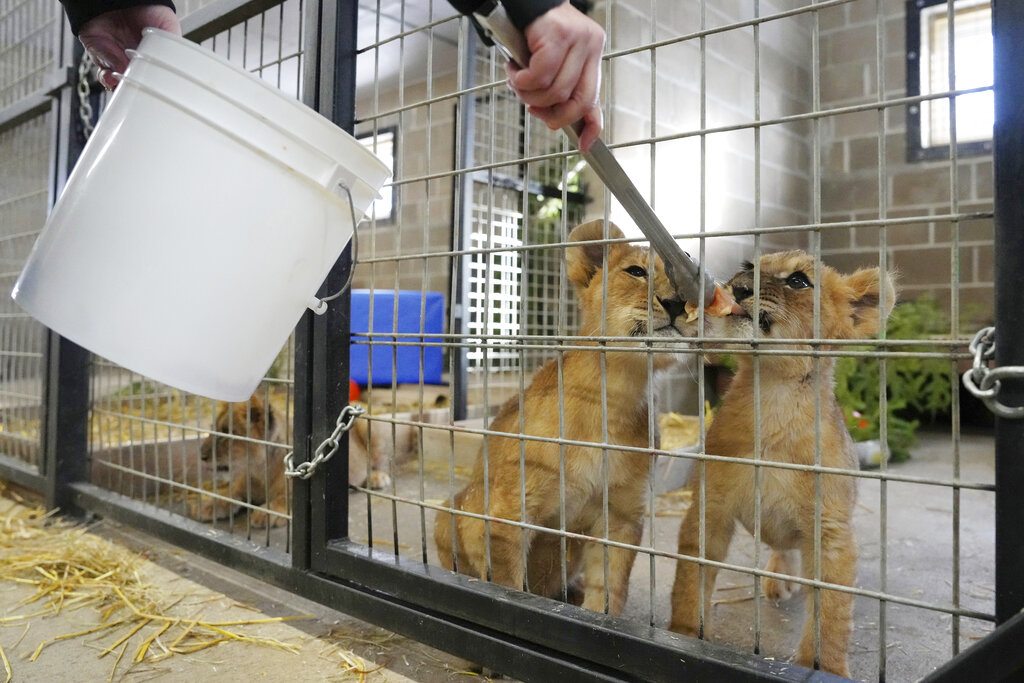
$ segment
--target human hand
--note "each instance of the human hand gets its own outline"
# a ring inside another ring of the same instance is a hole
[[[566,2],[547,11],[527,26],[524,32],[531,55],[529,63],[525,68],[509,63],[509,84],[528,106],[528,111],[554,130],[579,121],[583,122],[579,143],[582,150],[586,151],[600,134],[603,126],[602,112],[598,100],[601,72],[601,56],[605,35],[601,26]]]
[[[79,32],[79,39],[99,68],[98,75],[100,83],[108,90],[112,90],[119,84],[112,72],[124,73],[129,61],[125,51],[137,48],[144,28],[153,27],[181,35],[182,31],[177,16],[173,10],[163,5],[143,5],[124,9],[107,12],[92,19],[83,25]]]

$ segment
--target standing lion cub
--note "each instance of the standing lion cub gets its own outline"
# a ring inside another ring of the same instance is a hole
[[[489,428],[511,436],[490,436],[477,459],[469,482],[450,503],[454,510],[555,529],[561,528],[560,480],[564,469],[564,529],[633,546],[641,539],[645,495],[653,457],[647,453],[609,449],[607,473],[601,448],[570,443],[564,446],[564,466],[560,463],[562,447],[554,441],[520,440],[520,434],[572,442],[606,443],[643,449],[649,448],[648,353],[627,351],[600,353],[597,342],[578,340],[573,346],[594,346],[594,350],[566,350],[560,371],[554,359],[539,370],[522,398],[525,413],[520,415],[518,395],[505,404]],[[619,615],[624,607],[635,550],[609,547],[606,585],[605,545],[569,540],[566,572],[567,586],[562,587],[561,550],[559,535],[478,518],[441,512],[436,517],[435,536],[441,566],[552,598],[582,588],[582,606]],[[652,262],[649,250],[627,244],[578,244],[566,248],[567,273],[579,296],[582,320],[579,335],[624,337],[606,345],[643,347],[645,343],[626,341],[631,337],[657,337],[682,341],[685,303],[677,298],[658,257]],[[572,243],[604,239],[602,222],[597,221],[577,226],[568,239]],[[655,371],[676,363],[673,354],[655,353],[652,360]],[[622,238],[621,230],[610,224],[607,237]],[[602,410],[602,387],[606,392],[607,411]],[[607,484],[607,522],[604,513],[605,480]]]
[[[895,292],[890,278],[876,269],[862,269],[847,277],[824,265],[816,274],[814,259],[803,252],[783,252],[761,257],[758,323],[762,339],[808,339],[814,337],[814,286],[820,286],[820,339],[863,339],[874,335],[894,304]],[[820,377],[815,379],[815,360],[810,356],[765,355],[760,358],[760,456],[763,461],[815,465],[816,386],[819,390],[821,466],[855,471],[858,466],[844,418],[833,394],[833,357],[819,359]],[[802,557],[804,576],[814,579],[816,478],[813,472],[766,467],[761,470],[761,539],[773,548],[766,570],[793,576]],[[737,520],[753,533],[755,469],[745,464],[707,461],[704,493],[706,559],[717,562],[724,561]],[[856,480],[851,476],[827,475],[821,476],[820,578],[823,582],[851,587],[855,579],[857,556],[851,521],[856,494]],[[707,434],[706,449],[709,454],[739,458],[754,458],[754,368],[750,355],[738,355],[738,371]],[[820,596],[820,660],[815,658],[814,600],[807,599],[807,615],[796,662],[848,677],[847,648],[852,622],[852,594],[823,589]],[[697,563],[679,560],[673,593],[671,630],[693,635],[699,631],[699,571]],[[753,264],[749,264],[729,282],[736,300],[746,313],[711,320],[709,335],[751,340],[754,321]],[[693,475],[694,501],[679,529],[679,554],[699,557],[701,492]],[[769,599],[786,599],[794,585],[765,576],[761,585]],[[717,569],[707,565],[704,586],[704,614],[708,616]],[[811,350],[807,345],[774,346],[770,349]]]

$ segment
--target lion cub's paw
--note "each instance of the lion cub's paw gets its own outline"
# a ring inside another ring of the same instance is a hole
[[[788,600],[796,594],[800,588],[800,584],[790,581],[781,580],[771,577],[762,577],[761,582],[762,592],[766,598],[775,602],[780,602]]]
[[[391,485],[391,478],[389,474],[382,470],[374,470],[371,471],[366,483],[367,488],[375,490],[381,490]]]
[[[668,627],[670,631],[694,638],[698,637],[698,627],[694,624],[673,620]]]
[[[841,652],[832,656],[831,659],[823,653],[817,668],[821,669],[822,671],[849,679],[851,675],[849,670],[845,652]],[[795,662],[799,665],[809,669],[815,668],[815,659],[813,653],[813,645],[807,645],[803,640],[799,647]]]
[[[796,577],[800,563],[799,556],[794,550],[777,550],[773,549],[765,566],[767,571]],[[761,586],[763,594],[769,599],[778,602],[787,600],[799,591],[800,584],[793,581],[766,576],[761,578]]]
[[[277,514],[272,514],[272,512],[280,512],[267,506],[263,506],[253,509],[250,513],[250,523],[254,528],[278,527],[288,524],[288,518]]]
[[[189,496],[187,515],[192,519],[203,522],[209,522],[229,516],[233,506],[228,502],[206,496]]]

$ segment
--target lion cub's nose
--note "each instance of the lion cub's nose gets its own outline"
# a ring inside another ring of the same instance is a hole
[[[659,297],[658,300],[669,316],[671,321],[674,321],[678,316],[684,312],[685,308],[685,302],[677,299],[670,299],[666,300]]]

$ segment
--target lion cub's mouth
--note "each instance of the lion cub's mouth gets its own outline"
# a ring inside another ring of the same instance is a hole
[[[759,311],[758,318],[758,324],[762,334],[766,335],[770,334],[774,320],[770,313],[762,309]],[[743,312],[734,314],[739,318],[753,321],[753,318],[751,312],[741,307]]]
[[[706,314],[719,317],[724,317],[730,315],[741,315],[744,311],[741,306],[737,303],[732,294],[731,287],[724,287],[716,282],[715,289],[715,294],[712,303],[704,309]],[[687,302],[685,306],[686,318],[687,323],[693,322],[698,318],[699,305],[695,302]]]

